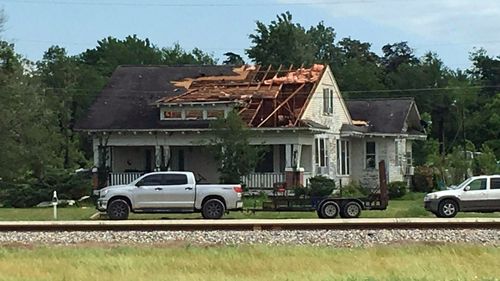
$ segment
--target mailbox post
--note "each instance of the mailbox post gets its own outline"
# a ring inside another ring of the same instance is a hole
[[[58,203],[57,192],[55,191],[54,190],[52,200],[53,210],[53,214],[54,220],[57,220],[57,207]]]

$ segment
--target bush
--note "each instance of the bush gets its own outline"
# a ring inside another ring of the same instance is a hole
[[[388,184],[388,188],[389,198],[392,199],[400,198],[405,195],[407,190],[407,186],[405,182],[400,181],[396,181]]]
[[[350,183],[344,186],[342,186],[342,197],[363,197],[369,194],[369,191],[361,186],[358,181],[351,181]]]
[[[52,197],[53,191],[57,191],[58,199],[78,199],[86,195],[90,195],[92,191],[90,179],[89,175],[69,173],[68,171],[60,170],[49,172],[43,180],[37,180],[31,179],[21,183],[12,183],[0,182],[0,204],[6,207],[15,207],[19,208],[32,207],[43,201],[51,201]]]
[[[423,192],[427,193],[432,192],[433,188],[433,170],[431,167],[423,166],[418,166],[415,170],[415,174],[412,181],[413,191],[418,192]]]
[[[316,176],[309,179],[310,184],[309,186],[310,192],[310,196],[315,197],[321,197],[331,195],[333,191],[335,188],[335,181],[326,177],[322,176]]]

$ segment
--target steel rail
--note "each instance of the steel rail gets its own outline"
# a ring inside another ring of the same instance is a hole
[[[13,231],[25,232],[58,231],[203,231],[222,230],[245,231],[272,230],[345,230],[368,229],[436,229],[500,229],[500,218],[477,218],[443,219],[416,218],[412,219],[404,218],[397,219],[279,219],[247,219],[235,220],[231,219],[211,220],[139,220],[117,221],[8,221],[0,222],[0,232]]]

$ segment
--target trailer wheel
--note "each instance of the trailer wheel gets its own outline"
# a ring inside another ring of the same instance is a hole
[[[339,212],[339,208],[338,204],[332,201],[328,201],[321,205],[321,207],[319,211],[319,214],[321,214],[320,218],[327,218],[331,219],[337,217],[337,216]]]
[[[341,211],[340,214],[342,218],[356,218],[360,216],[362,209],[361,205],[358,203],[354,201],[349,201],[351,202],[348,202],[343,206]]]

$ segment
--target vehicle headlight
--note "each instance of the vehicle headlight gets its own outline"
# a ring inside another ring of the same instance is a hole
[[[437,199],[438,195],[436,194],[429,194],[424,197],[424,201],[428,201],[432,200]]]
[[[106,195],[109,191],[110,190],[101,190],[100,193],[100,197],[105,197]]]

